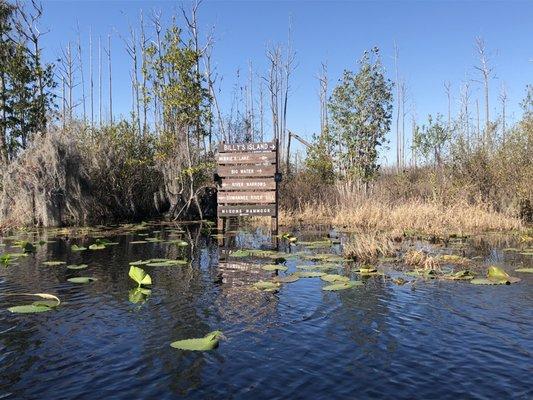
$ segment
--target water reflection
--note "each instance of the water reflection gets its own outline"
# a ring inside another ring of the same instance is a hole
[[[0,252],[21,251],[10,246],[17,240],[42,241],[35,253],[20,259],[19,264],[0,268],[0,293],[41,292],[57,294],[63,302],[58,311],[29,315],[14,315],[5,310],[17,301],[0,294],[0,398],[177,398],[354,398],[385,397],[404,398],[525,397],[531,396],[530,362],[533,296],[531,290],[532,277],[525,275],[521,283],[507,287],[481,287],[462,282],[425,281],[412,287],[393,285],[390,280],[378,276],[366,279],[366,286],[339,292],[324,292],[321,279],[303,279],[283,286],[274,294],[251,289],[253,283],[273,276],[259,266],[269,260],[234,259],[226,255],[234,248],[268,248],[272,243],[265,230],[240,231],[226,237],[222,248],[207,226],[148,224],[141,226],[119,226],[103,230],[90,229],[74,234],[57,230],[27,233],[22,237],[0,238]],[[473,237],[464,243],[444,244],[441,250],[481,258],[480,264],[498,263],[510,271],[518,266],[531,266],[531,257],[501,250],[517,244],[508,239],[495,243]],[[144,267],[152,277],[151,293],[142,301],[132,302],[131,293],[137,286],[128,276],[129,262],[154,258],[189,259],[189,265],[170,267]],[[222,330],[227,338],[215,352],[195,353],[181,351],[168,347],[173,340],[202,336],[215,329]],[[88,246],[101,236],[117,244],[100,251],[71,251],[72,244]],[[62,260],[69,264],[88,264],[89,268],[80,271],[42,265],[45,260]],[[73,285],[66,280],[75,276],[93,276],[99,280],[87,285]],[[323,239],[327,231],[299,232],[302,240]],[[305,247],[281,243],[279,250],[298,255]],[[290,257],[286,263],[291,274],[303,260]],[[340,252],[339,245],[315,252]],[[184,240],[189,244],[182,247],[167,241]],[[428,247],[426,243],[412,242],[413,247]]]

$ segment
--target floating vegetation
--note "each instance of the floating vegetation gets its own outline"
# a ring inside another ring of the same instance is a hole
[[[19,293],[21,294],[14,293],[12,294],[8,293],[4,296],[29,296],[38,297],[45,300],[40,300],[36,301],[31,304],[9,307],[11,308],[6,309],[12,313],[38,313],[50,311],[59,306],[61,302],[60,302],[59,298],[54,295],[49,294],[45,293]]]
[[[79,284],[86,284],[91,283],[98,280],[96,279],[98,278],[90,277],[73,277],[75,278],[71,278],[67,279],[68,282]]]
[[[308,271],[298,271],[293,274],[301,278],[314,278],[322,276],[326,274],[324,272]]]
[[[292,234],[290,233],[285,233],[281,235],[281,239],[282,238],[286,240],[291,244],[295,244],[298,240],[298,238]]]
[[[519,268],[514,270],[516,271],[514,272],[529,273],[533,273],[533,268]]]
[[[136,304],[145,302],[150,294],[151,294],[151,290],[146,288],[141,287],[138,287],[131,289],[128,294],[128,300],[132,303]]]
[[[270,271],[276,271],[276,270],[280,271],[284,271],[288,270],[288,267],[285,266],[280,264],[268,264],[270,265],[265,265],[261,267],[263,270]]]
[[[75,270],[79,270],[87,268],[89,266],[86,264],[81,264],[77,265],[73,264],[74,265],[67,265],[66,268],[68,269]]]
[[[221,331],[214,331],[209,333],[202,338],[179,340],[171,343],[170,346],[174,348],[182,350],[195,351],[206,351],[215,349],[219,345],[219,340],[223,335]]]
[[[91,244],[89,247],[90,250],[101,250],[106,248],[107,247],[103,244]]]
[[[487,273],[487,277],[485,278],[472,279],[470,282],[473,284],[482,285],[508,285],[519,282],[522,279],[515,277],[509,275],[503,270],[495,266],[490,266]]]
[[[44,261],[43,264],[43,265],[50,266],[56,266],[65,265],[66,263],[65,261],[61,261],[52,260],[48,261]]]
[[[269,292],[273,292],[278,290],[280,286],[280,283],[271,281],[259,281],[255,283],[254,282],[253,287],[256,289],[263,291]]]
[[[475,278],[474,274],[472,273],[468,270],[461,270],[450,274],[446,274],[442,276],[442,278],[450,280],[470,280]]]
[[[77,252],[87,250],[87,248],[82,246],[79,246],[75,244],[71,246],[71,251]]]
[[[283,277],[278,276],[273,278],[274,283],[275,282],[282,283],[292,283],[297,281],[301,278],[296,274],[290,274],[292,275],[282,276]]]
[[[130,244],[145,244],[149,242],[145,240],[139,240],[137,241],[132,241],[128,243]]]
[[[353,288],[357,286],[363,286],[363,283],[359,281],[349,281],[345,282],[337,282],[331,285],[329,285],[322,287],[322,290],[327,291],[335,291],[348,289]]]
[[[375,267],[371,266],[361,266],[356,272],[360,274],[362,276],[366,276],[381,275],[381,274]]]
[[[89,248],[91,250],[101,250],[106,248],[107,246],[118,245],[118,242],[112,242],[106,239],[102,239],[98,238],[99,239],[96,239],[95,243],[90,245]]]
[[[250,251],[241,249],[228,254],[232,257],[239,258],[250,257],[251,255]]]
[[[350,279],[348,277],[336,274],[327,274],[323,275],[319,278],[327,282],[333,283],[334,282],[348,282]]]
[[[174,266],[183,265],[187,265],[190,263],[186,260],[185,260],[177,259],[179,260],[163,259],[155,259],[151,260],[147,260],[150,262],[143,264],[151,267],[163,267]]]
[[[152,283],[151,277],[141,268],[132,265],[130,268],[129,273],[129,277],[135,281],[138,285],[139,288],[143,285],[151,285]]]

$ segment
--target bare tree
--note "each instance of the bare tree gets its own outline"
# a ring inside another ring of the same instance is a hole
[[[448,107],[448,112],[447,119],[448,129],[450,129],[451,125],[451,84],[449,81],[445,81],[447,82],[444,82],[444,87],[445,93],[447,97]]]
[[[397,93],[397,99],[396,122],[396,144],[397,142],[396,151],[396,163],[397,171],[399,171],[401,167],[400,164],[401,153],[400,138],[400,120],[401,104],[400,83],[399,72],[398,68],[399,50],[395,41],[393,46],[394,52],[395,76],[396,85]]]
[[[113,125],[113,121],[112,92],[112,69],[111,48],[111,36],[112,35],[108,34],[108,49],[106,50],[104,46],[104,51],[106,52],[108,60],[108,65],[109,85],[109,115],[110,125]]]
[[[94,92],[93,73],[92,52],[92,29],[90,30],[89,41],[89,66],[90,88],[90,99],[91,127],[92,129],[94,126]]]
[[[501,103],[502,111],[502,140],[505,144],[506,136],[506,107],[508,99],[506,87],[504,83],[502,83],[501,89],[499,97]]]
[[[475,42],[476,49],[479,59],[479,65],[474,68],[479,71],[482,76],[482,82],[484,87],[485,107],[485,124],[484,141],[484,145],[490,148],[492,139],[491,136],[490,120],[489,115],[489,83],[492,76],[492,69],[489,64],[489,56],[486,49],[484,40],[480,37],[476,37]]]
[[[77,25],[77,45],[78,61],[79,65],[82,95],[82,100],[83,118],[84,124],[87,120],[86,107],[86,96],[85,89],[84,70],[83,65],[84,65],[82,53],[81,36],[79,26],[79,22]]]
[[[328,86],[327,63],[323,62],[321,65],[321,70],[318,76],[319,84],[319,90],[320,112],[320,123],[321,135],[323,136],[327,134],[328,124],[328,111],[327,106]]]
[[[102,49],[101,42],[101,38],[99,35],[98,44],[98,59],[99,67],[98,65],[99,71],[98,75],[99,85],[99,90],[98,88],[99,96],[99,123],[100,127],[103,126],[102,119],[103,108],[102,99],[102,55],[101,51]]]

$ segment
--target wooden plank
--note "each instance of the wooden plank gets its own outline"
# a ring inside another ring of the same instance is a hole
[[[239,152],[237,153],[220,153],[217,158],[218,164],[271,164],[276,162],[276,152],[264,153],[253,153]]]
[[[249,152],[272,152],[276,150],[276,141],[271,142],[253,143],[220,143],[218,147],[218,152],[221,153]]]
[[[218,206],[218,217],[231,217],[254,216],[276,216],[276,205],[272,204],[273,205],[251,205],[229,206]]]
[[[251,178],[241,179],[231,178],[227,178],[222,180],[220,191],[239,191],[246,190],[244,191],[261,190],[276,190],[276,183],[274,178]]]
[[[276,195],[275,191],[264,191],[262,192],[219,192],[217,198],[219,204],[229,203],[238,204],[261,204],[276,203]]]
[[[217,171],[218,175],[222,177],[273,177],[276,171],[276,165],[257,166],[251,165],[249,166],[218,166]]]

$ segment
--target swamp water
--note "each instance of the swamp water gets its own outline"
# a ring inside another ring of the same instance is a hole
[[[403,243],[403,248],[422,248],[470,257],[481,272],[489,265],[499,266],[522,281],[509,285],[473,285],[467,281],[416,278],[404,273],[405,264],[387,259],[378,264],[378,274],[363,276],[354,271],[358,268],[340,261],[341,244],[324,242],[327,232],[299,232],[299,244],[282,243],[281,254],[235,250],[268,248],[271,240],[260,230],[238,231],[228,241],[231,245],[220,248],[207,227],[150,224],[85,230],[82,237],[58,229],[21,233],[0,240],[0,399],[166,399],[183,397],[202,399],[250,398],[333,399],[387,398],[402,399],[532,398],[533,273],[514,272],[516,268],[533,268],[532,246],[504,241],[495,245],[477,239],[437,248],[424,242]],[[224,333],[217,348],[209,352],[186,351],[169,347],[176,340],[201,337],[217,329]],[[10,313],[9,308],[38,301],[38,297],[11,296],[15,293],[50,293],[60,298],[60,305],[45,312],[26,314]],[[336,291],[322,290],[335,283],[311,276],[323,273],[343,275],[363,284]],[[152,284],[141,289],[128,275],[130,263],[159,258],[138,265],[151,275]],[[254,289],[254,283],[291,275],[299,270],[300,278],[293,282],[276,284],[273,291]],[[262,267],[283,261],[287,271],[266,270]],[[26,257],[7,255],[22,252],[24,248],[30,252]],[[69,278],[97,278],[76,283]],[[399,277],[409,282],[400,286],[394,283]],[[186,260],[176,265],[162,259]],[[34,249],[23,241],[34,242]]]

